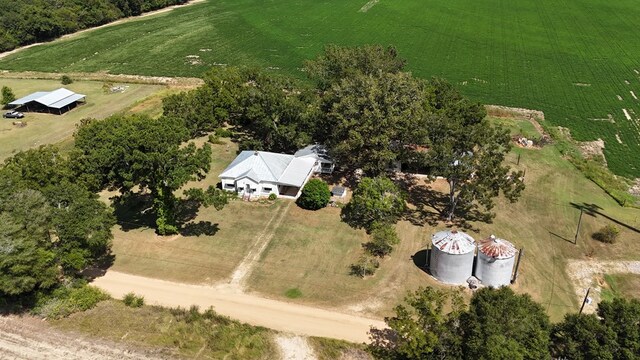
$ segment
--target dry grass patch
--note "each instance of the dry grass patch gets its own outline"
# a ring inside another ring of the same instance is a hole
[[[102,89],[103,82],[93,81],[76,81],[64,87],[75,92],[87,95],[85,104],[81,105],[62,115],[35,113],[25,113],[25,118],[21,120],[27,121],[27,126],[22,128],[12,125],[13,119],[0,119],[0,160],[7,158],[13,153],[42,145],[69,141],[79,121],[84,118],[104,118],[116,113],[123,111],[136,102],[164,88],[165,86],[140,84],[127,84],[128,88],[122,93],[105,94]],[[18,99],[36,91],[51,91],[64,86],[58,80],[48,80],[0,78],[0,86],[10,86]]]
[[[138,308],[131,308],[118,301],[110,300],[101,303],[94,309],[52,322],[53,326],[66,330],[80,331],[94,336],[132,344],[143,347],[163,348],[166,354],[171,357],[184,356],[189,358],[232,359],[277,359],[277,351],[272,340],[273,333],[269,330],[240,323],[214,313],[202,313],[195,310],[177,310],[151,306],[145,306]]]

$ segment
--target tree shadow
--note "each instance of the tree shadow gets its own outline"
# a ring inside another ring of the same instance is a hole
[[[142,228],[156,229],[156,221],[155,213],[152,207],[153,201],[151,195],[147,193],[133,193],[118,197],[113,199],[113,205],[117,223],[124,232]],[[213,224],[208,221],[202,221],[191,223],[197,216],[201,205],[198,201],[186,199],[177,199],[175,209],[176,222],[180,229],[180,234],[185,236],[213,235],[219,231],[218,224]]]
[[[151,194],[145,193],[132,193],[112,198],[112,204],[117,223],[124,232],[141,228],[151,228],[155,227],[155,215],[152,208],[152,199]]]
[[[462,215],[456,216],[453,221],[447,221],[446,214],[449,203],[449,199],[448,195],[431,187],[428,180],[423,181],[410,174],[407,174],[394,178],[399,185],[408,195],[407,201],[410,206],[404,214],[404,219],[416,226],[423,226],[425,223],[433,227],[440,225],[453,226],[466,230],[475,231],[479,229],[475,227],[470,223],[474,221],[490,222],[490,216],[485,215],[474,209],[465,209]]]
[[[214,224],[208,221],[200,221],[198,222],[194,222],[183,225],[179,231],[180,235],[187,237],[188,236],[198,236],[203,235],[212,236],[216,234],[220,229],[218,223]]]
[[[586,214],[593,217],[601,216],[615,223],[636,233],[640,233],[640,229],[614,218],[602,212],[603,208],[596,204],[590,203],[583,203],[579,204],[571,202],[570,204],[575,208],[582,211]]]
[[[116,256],[110,252],[101,257],[93,264],[80,272],[80,274],[85,280],[92,281],[97,278],[105,275],[108,269],[114,264]]]

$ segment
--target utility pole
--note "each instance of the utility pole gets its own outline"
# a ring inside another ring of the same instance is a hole
[[[512,280],[511,283],[514,284],[516,283],[518,276],[519,268],[522,257],[524,254],[524,248],[521,248],[518,255],[517,263],[516,263],[514,275]]]
[[[574,241],[574,245],[578,244],[577,243],[577,240],[578,238],[581,225],[582,218],[584,211],[581,207],[580,212],[580,214],[579,219],[575,236]]]
[[[580,310],[579,314],[582,314],[584,308],[588,298],[590,292],[590,288],[588,288],[588,289],[585,296],[581,307]]]

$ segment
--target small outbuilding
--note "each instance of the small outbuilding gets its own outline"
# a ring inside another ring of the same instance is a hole
[[[429,268],[431,274],[440,281],[451,284],[464,284],[472,275],[475,251],[476,248],[475,241],[471,236],[463,232],[454,230],[436,232],[432,237],[432,245]]]
[[[492,234],[489,238],[479,241],[478,246],[478,255],[475,270],[475,275],[481,282],[484,286],[495,287],[507,286],[511,283],[517,250],[513,244],[506,240],[498,238]]]
[[[60,88],[53,91],[44,91],[36,92],[11,102],[8,105],[25,112],[44,112],[56,114],[62,114],[76,107],[79,103],[83,103],[86,99],[86,95],[74,93],[74,92],[64,88]]]

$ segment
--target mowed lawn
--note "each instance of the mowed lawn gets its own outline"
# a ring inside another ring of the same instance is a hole
[[[637,259],[640,255],[640,211],[620,207],[597,186],[585,178],[550,145],[542,149],[514,149],[508,160],[515,167],[525,170],[527,188],[519,202],[514,204],[500,200],[495,209],[497,215],[492,224],[472,223],[469,233],[478,240],[493,234],[511,241],[519,248],[525,248],[518,282],[514,287],[516,291],[529,293],[542,304],[554,320],[560,320],[565,313],[576,310],[579,305],[572,285],[565,271],[565,258],[625,259]],[[377,315],[388,315],[391,308],[403,298],[407,291],[416,289],[420,286],[442,286],[415,265],[424,263],[424,254],[420,251],[427,248],[432,234],[446,227],[443,223],[431,225],[426,222],[402,221],[397,226],[402,241],[389,258],[383,260],[376,275],[363,280],[349,275],[349,267],[361,254],[360,243],[367,239],[363,231],[355,231],[339,221],[339,209],[328,208],[313,212],[292,207],[250,280],[250,289],[281,299],[287,299],[293,289],[299,290],[297,301],[341,307]],[[613,245],[605,245],[591,239],[591,234],[606,224],[614,224],[621,229],[620,241]],[[594,203],[600,212],[611,219],[598,214],[584,215],[577,244],[573,242],[580,211],[575,206]],[[511,121],[514,129],[531,133],[535,130],[528,121]],[[521,154],[520,166],[515,166],[517,153]],[[510,120],[500,119],[505,124]]]
[[[340,209],[328,207],[314,212],[301,209],[287,200],[262,203],[235,200],[222,210],[201,209],[194,222],[205,222],[215,229],[213,234],[158,237],[151,228],[134,228],[125,232],[119,225],[116,229],[113,249],[115,256],[114,270],[182,282],[211,284],[227,282],[233,271],[251,248],[261,233],[274,235],[259,261],[253,268],[247,282],[247,290],[278,299],[359,312],[375,316],[388,315],[393,306],[401,300],[407,292],[422,286],[447,287],[434,280],[417,266],[424,263],[424,253],[434,232],[445,229],[444,223],[430,224],[416,213],[411,218],[398,223],[397,228],[402,240],[390,257],[381,261],[381,267],[373,277],[362,279],[349,275],[349,265],[356,261],[362,252],[361,245],[367,238],[364,231],[352,229],[340,221]],[[507,161],[515,167],[526,171],[527,188],[519,202],[513,204],[500,199],[495,209],[497,215],[492,224],[472,223],[468,232],[478,240],[493,234],[511,241],[525,250],[515,291],[529,293],[544,306],[554,320],[560,320],[565,313],[578,310],[579,302],[565,269],[566,259],[634,260],[640,258],[640,210],[621,208],[598,187],[583,176],[551,145],[541,149],[514,149]],[[186,185],[204,187],[218,183],[217,175],[235,158],[237,146],[225,139],[223,144],[213,146],[212,170],[204,181]],[[591,234],[606,224],[614,224],[622,230],[617,244],[606,245],[591,239]],[[534,134],[535,130],[528,121],[495,120],[511,127],[514,133]],[[573,243],[580,212],[578,206],[588,205],[600,213],[584,213],[577,244]],[[289,207],[281,223],[269,221],[284,211]],[[517,154],[521,154],[520,165],[516,166]],[[198,145],[203,145],[205,138],[197,139]],[[446,189],[440,182],[435,188]]]
[[[86,33],[60,41],[27,49],[0,60],[0,69],[57,72],[85,72],[102,71],[143,75],[198,76],[211,67],[222,65],[249,65],[304,77],[300,69],[304,60],[314,58],[328,42],[343,45],[379,44],[396,46],[401,56],[408,60],[409,69],[421,77],[439,76],[447,78],[469,96],[485,103],[529,108],[543,110],[550,123],[570,128],[574,137],[580,141],[601,138],[607,143],[605,151],[610,168],[615,172],[632,178],[640,176],[640,105],[640,27],[636,26],[640,11],[636,0],[587,0],[576,2],[561,2],[549,0],[523,0],[506,3],[498,0],[416,0],[404,1],[330,0],[319,2],[305,1],[210,0],[191,6]]]
[[[87,95],[85,104],[79,106],[61,115],[38,113],[25,113],[25,118],[21,120],[27,123],[26,127],[20,128],[12,124],[17,119],[0,119],[0,161],[8,157],[13,153],[46,144],[62,143],[67,144],[81,119],[86,118],[103,118],[125,110],[137,102],[161,90],[165,86],[137,84],[123,84],[127,89],[121,93],[105,93],[102,88],[103,83],[95,81],[77,81],[68,85],[61,85],[59,81],[51,80],[19,79],[0,78],[0,86],[8,86],[12,89],[17,99],[37,91],[49,91],[64,87],[75,92]]]

